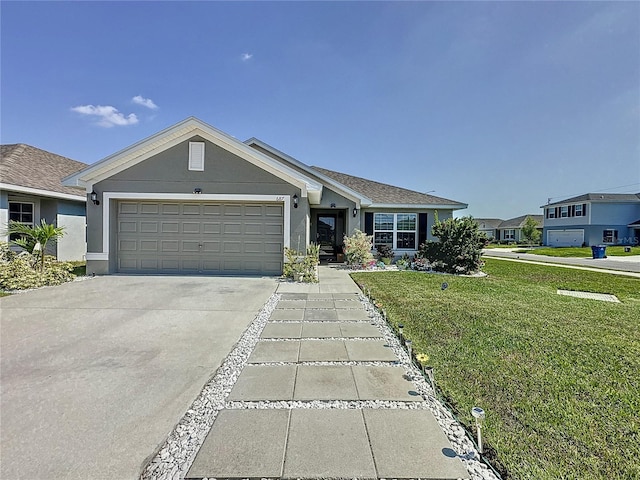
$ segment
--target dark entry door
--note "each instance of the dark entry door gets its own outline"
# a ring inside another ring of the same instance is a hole
[[[317,242],[320,247],[320,255],[325,258],[329,256],[333,257],[335,253],[336,241],[336,232],[337,214],[319,214],[317,221]]]

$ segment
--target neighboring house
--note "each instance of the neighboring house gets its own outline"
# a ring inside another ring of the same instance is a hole
[[[533,218],[536,222],[538,230],[542,233],[543,225],[543,215],[533,215],[529,214],[506,220],[505,220],[498,225],[496,240],[503,242],[519,242],[526,241],[522,232],[522,228],[529,217]]]
[[[309,166],[256,139],[242,142],[192,117],[104,159],[65,179],[65,186],[83,186],[88,194],[95,193],[96,203],[89,202],[87,211],[88,233],[87,271],[100,274],[117,273],[144,273],[281,274],[286,246],[302,252],[311,241],[321,244],[324,255],[334,255],[340,251],[344,234],[350,234],[357,228],[373,234],[377,244],[389,244],[398,255],[415,252],[421,242],[430,239],[436,209],[441,219],[450,218],[455,210],[466,208],[466,204]]]
[[[637,245],[640,237],[640,194],[590,193],[541,206],[544,210],[544,222],[543,241],[546,246],[578,246],[585,245],[590,246],[602,244],[609,245]]]
[[[9,219],[33,226],[39,224],[43,218],[48,223],[64,228],[64,236],[47,248],[49,253],[56,255],[59,260],[83,260],[86,252],[86,196],[82,188],[62,186],[61,179],[87,166],[86,164],[24,144],[0,145],[0,241],[9,241],[6,230]]]
[[[481,233],[484,233],[487,238],[492,241],[496,240],[498,237],[498,228],[503,221],[502,219],[488,218],[473,218],[478,224],[478,228]]]
[[[514,243],[526,241],[522,233],[522,229],[528,217],[532,218],[536,221],[538,230],[542,233],[543,225],[543,219],[542,215],[533,215],[529,214],[507,220],[497,219],[487,219],[479,218],[473,219],[478,223],[479,231],[485,233],[486,237],[495,242],[514,242]]]

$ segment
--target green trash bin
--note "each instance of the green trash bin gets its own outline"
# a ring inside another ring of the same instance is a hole
[[[604,245],[599,245],[597,246],[591,246],[592,252],[592,258],[595,259],[601,259],[606,258],[606,246]]]

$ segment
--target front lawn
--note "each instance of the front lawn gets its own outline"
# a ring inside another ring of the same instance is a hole
[[[460,419],[469,425],[473,424],[469,409],[476,405],[485,409],[488,416],[482,437],[496,450],[499,461],[507,469],[509,479],[619,479],[640,478],[640,294],[640,280],[609,274],[487,259],[484,270],[490,275],[485,278],[469,278],[410,272],[377,272],[352,274],[354,280],[370,288],[372,295],[388,313],[393,326],[403,322],[405,335],[412,340],[416,352],[429,354],[437,382],[444,395],[459,411]],[[616,294],[622,303],[618,304],[556,295],[557,288]],[[448,282],[448,289],[441,289],[442,282]]]
[[[592,251],[591,247],[543,247],[541,248],[533,248],[531,249],[523,248],[513,251],[516,253],[528,253],[532,254],[558,257],[587,258],[592,258]],[[625,256],[640,255],[640,247],[631,247],[631,252],[625,252],[623,246],[606,246],[606,256]]]

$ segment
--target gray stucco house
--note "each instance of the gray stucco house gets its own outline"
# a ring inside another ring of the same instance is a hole
[[[544,218],[543,241],[546,246],[590,246],[602,244],[607,245],[638,245],[640,237],[640,194],[591,193],[578,196],[541,206],[545,210]]]
[[[86,197],[83,189],[71,186],[62,186],[61,179],[87,166],[83,163],[24,144],[0,145],[0,241],[7,242],[9,238],[6,231],[8,221],[12,220],[33,226],[39,224],[43,218],[48,223],[65,228],[65,235],[56,242],[47,246],[48,253],[56,256],[58,260],[69,261],[84,261],[86,250]]]
[[[88,229],[87,271],[98,273],[260,274],[273,275],[282,273],[285,246],[303,251],[310,242],[319,243],[328,259],[340,251],[343,235],[357,228],[372,234],[377,244],[389,244],[398,254],[415,252],[421,242],[430,239],[435,210],[441,219],[451,217],[454,210],[466,208],[466,204],[307,165],[254,138],[242,142],[195,118],[191,117],[65,178],[64,185],[84,187],[89,198],[87,215]]]

